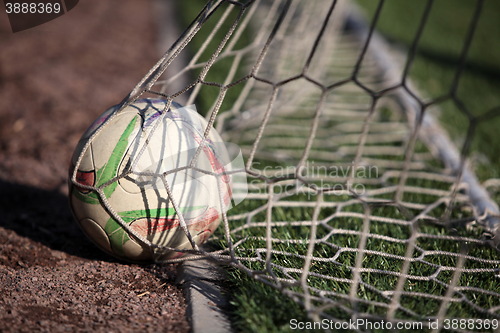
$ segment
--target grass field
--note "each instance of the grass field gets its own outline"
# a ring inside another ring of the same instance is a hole
[[[470,120],[477,117],[478,122],[472,145],[473,151],[486,157],[486,163],[480,164],[477,171],[480,178],[484,179],[500,176],[500,137],[495,133],[500,124],[499,114],[500,96],[497,89],[500,85],[500,46],[495,42],[500,36],[500,27],[497,23],[499,18],[500,2],[486,0],[483,5],[480,20],[466,60],[466,68],[458,84],[457,93],[470,115]],[[441,0],[434,3],[417,51],[418,56],[411,71],[411,77],[432,99],[449,93],[460,57],[466,33],[476,6],[477,1],[465,0]],[[417,19],[423,14],[427,1],[387,1],[379,21],[378,28],[388,39],[405,48],[409,48],[419,23]],[[458,147],[462,143],[470,123],[467,115],[450,102],[438,105],[443,111],[441,122],[457,142]],[[360,0],[358,3],[369,12],[374,12],[379,1]],[[482,120],[481,115],[491,112],[489,116]]]
[[[497,42],[500,38],[499,13],[500,3],[492,0],[484,2],[481,19],[468,56],[464,72],[458,81],[454,81],[468,25],[475,9],[476,1],[460,0],[442,0],[434,2],[409,75],[430,100],[452,95],[456,96],[454,104],[450,98],[438,105],[441,110],[440,120],[459,148],[467,138],[467,133],[473,133],[470,153],[476,173],[481,180],[500,176],[500,138],[496,133],[500,127],[500,100],[498,89],[500,85],[500,47]],[[292,318],[302,321],[307,320],[307,315],[302,308],[279,290],[258,282],[239,270],[230,268],[229,275],[233,329],[243,332],[283,332],[292,331],[289,325]],[[410,47],[422,15],[427,5],[427,1],[385,1],[377,29],[398,48],[405,51]],[[307,245],[291,243],[285,240],[307,239],[310,228],[298,227],[272,228],[272,236],[286,241],[273,245],[274,249],[296,254],[291,256],[273,256],[274,263],[287,267],[300,267],[304,264],[299,255],[307,253]],[[356,253],[346,251],[337,259],[342,265],[313,265],[311,271],[319,275],[352,278],[352,271],[348,268],[355,265]],[[238,233],[238,237],[249,239],[236,251],[243,257],[253,257],[256,249],[266,249],[265,228],[247,228]],[[314,210],[306,207],[292,209],[278,207],[271,210],[272,221],[304,221],[311,220]],[[362,267],[396,272],[402,269],[403,261],[389,260],[384,256],[366,255]],[[407,239],[409,235],[408,227],[371,222],[370,233],[389,236],[397,240]],[[429,300],[416,302],[415,298],[401,298],[401,304],[424,316],[432,316],[439,310],[440,302]],[[500,286],[487,274],[477,274],[469,281],[471,275],[463,275],[460,284],[500,292]],[[379,290],[393,290],[398,278],[374,272],[363,275],[363,280]],[[405,256],[405,244],[369,239],[366,249]],[[429,250],[438,249],[444,251],[459,252],[458,243],[441,238],[429,238],[418,244]],[[447,291],[437,281],[415,281],[405,289],[441,295]],[[339,294],[349,294],[350,284],[311,278],[310,286],[334,291]],[[480,317],[485,315],[459,303],[450,305],[447,315],[458,318]],[[357,230],[363,229],[363,220],[349,217],[329,221],[330,227]],[[265,206],[265,200],[247,200],[229,213],[234,216]],[[488,247],[471,247],[469,254],[484,259],[498,260],[499,253]],[[356,248],[361,239],[358,235],[339,235],[335,243],[345,247]],[[197,103],[205,110],[214,102],[211,90],[216,91],[216,87],[209,87],[197,98]],[[437,255],[427,258],[432,264],[442,266],[456,266],[456,257]],[[393,218],[403,218],[399,210],[388,207],[381,207],[372,211],[372,215]],[[192,1],[183,1],[180,10],[185,13],[185,23],[194,17],[193,9],[201,6]],[[418,264],[411,264],[409,274],[424,276],[433,272],[429,265]],[[420,231],[433,235],[444,235],[449,231],[436,225],[423,224]],[[369,304],[360,306],[358,310],[376,315],[383,315],[387,308]],[[380,294],[361,289],[358,297],[383,303],[384,299]],[[358,0],[370,19],[379,1]],[[498,298],[480,295],[477,304],[486,307],[498,305]],[[223,82],[226,76],[223,65],[219,64],[220,70],[212,72],[211,81]],[[336,249],[317,246],[315,250],[326,258],[335,255]],[[245,265],[252,270],[264,270],[265,266],[260,261],[244,261]],[[349,319],[349,314],[333,307],[328,314],[338,318]],[[414,195],[407,201],[424,203],[431,200],[427,195]],[[461,235],[476,238],[480,236],[479,230],[463,230]],[[452,279],[452,272],[443,272],[437,280],[445,283]],[[253,215],[252,221],[266,221],[266,210]],[[466,261],[465,268],[481,268],[481,263]],[[234,219],[232,227],[244,226],[246,219]],[[318,219],[327,218],[331,211],[322,208]],[[228,94],[225,103],[229,104],[237,97],[235,92]],[[453,212],[455,219],[466,217],[466,213],[459,210]],[[364,212],[360,204],[348,208],[354,212]],[[326,235],[328,229],[318,229],[318,239]],[[414,319],[406,313],[398,313],[397,318]],[[445,188],[450,184],[430,184],[434,188]],[[295,285],[287,290],[300,291]],[[200,47],[202,38],[198,44],[193,43],[193,48]],[[458,82],[456,89],[452,90],[453,82]],[[426,186],[419,180],[418,186]],[[222,248],[228,244],[221,242]]]

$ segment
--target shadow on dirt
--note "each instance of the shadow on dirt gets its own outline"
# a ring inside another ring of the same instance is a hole
[[[99,250],[91,241],[87,239],[74,220],[69,207],[68,198],[57,191],[51,191],[23,185],[7,182],[0,180],[0,226],[15,231],[19,236],[27,237],[52,249],[62,251],[72,255],[94,260],[115,261],[115,259]]]

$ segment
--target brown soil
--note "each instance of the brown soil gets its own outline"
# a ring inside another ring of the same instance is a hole
[[[132,0],[84,0],[68,13],[57,19],[37,27],[12,34],[5,14],[0,15],[0,332],[35,331],[90,331],[113,332],[143,331],[186,332],[189,328],[185,313],[185,303],[180,286],[175,284],[176,266],[139,266],[119,262],[99,251],[79,230],[71,215],[67,201],[67,173],[70,156],[80,136],[93,119],[108,107],[121,101],[156,60],[157,55],[151,2]]]

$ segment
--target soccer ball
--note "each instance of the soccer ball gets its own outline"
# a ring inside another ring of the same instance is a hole
[[[140,99],[120,110],[120,106],[114,106],[103,113],[82,136],[73,154],[69,183],[71,208],[77,221],[86,235],[105,251],[118,258],[136,262],[148,262],[179,257],[185,253],[176,250],[194,249],[187,236],[188,232],[195,244],[200,245],[214,232],[222,219],[222,215],[231,205],[231,177],[228,173],[230,165],[226,148],[218,133],[212,127],[208,131],[208,136],[204,139],[208,124],[194,109],[172,102],[170,108],[166,110],[167,101],[158,99]]]

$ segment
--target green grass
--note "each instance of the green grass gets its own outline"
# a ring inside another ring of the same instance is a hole
[[[483,115],[500,105],[500,95],[498,91],[500,84],[500,45],[496,42],[500,37],[500,26],[498,22],[500,10],[500,1],[486,0],[482,9],[481,17],[476,29],[473,41],[469,50],[464,71],[458,84],[457,93],[458,100],[463,103],[464,109],[459,108],[458,104],[449,99],[437,105],[442,111],[441,122],[459,145],[464,141],[471,119],[478,123],[472,143],[472,152],[485,156],[488,162],[478,165],[477,173],[481,179],[500,177],[500,137],[495,133],[500,125],[500,108],[489,117]],[[411,77],[426,95],[430,101],[449,94],[455,76],[467,31],[478,1],[468,0],[440,0],[434,2],[419,44],[417,48],[417,56],[410,71]],[[377,27],[392,43],[410,49],[427,1],[392,1],[385,2]],[[368,13],[374,13],[379,1],[357,0]]]
[[[237,269],[231,268],[228,272],[231,284],[229,288],[232,299],[234,326],[240,332],[288,332],[290,319],[304,320],[306,314],[278,289],[257,282]],[[355,266],[356,256],[355,251],[359,242],[358,235],[338,234],[330,239],[331,244],[318,244],[315,248],[315,256],[330,258],[336,255],[339,247],[353,249],[340,253],[334,262],[327,264],[313,262],[310,269],[311,273],[342,278],[352,278],[351,267]],[[388,300],[379,292],[394,290],[398,280],[396,275],[373,272],[366,272],[361,275],[363,281],[375,289],[359,287],[358,298],[387,304]],[[298,238],[307,239],[309,231],[306,227],[288,227],[272,228],[272,236],[283,240],[273,244],[273,249],[299,255],[305,255],[307,251],[307,244],[291,244],[286,241]],[[429,255],[410,265],[408,274],[427,278],[437,273],[437,266],[446,267],[455,267],[457,258],[446,255]],[[412,279],[407,279],[404,290],[409,291],[425,292],[432,295],[441,296],[446,293],[446,287],[442,283],[449,283],[453,273],[444,268],[435,279],[421,281]],[[237,234],[238,238],[250,237],[236,252],[240,256],[254,258],[259,248],[264,258],[266,245],[262,238],[265,234],[265,228],[252,228]],[[402,305],[423,316],[434,316],[441,305],[439,301],[417,296],[404,296],[401,300]],[[308,285],[321,289],[333,291],[332,300],[341,301],[341,295],[348,295],[352,286],[348,283],[312,276],[308,278]],[[366,254],[363,260],[363,268],[382,269],[389,272],[400,272],[404,261],[374,254]],[[370,233],[392,237],[397,240],[406,240],[410,234],[409,227],[378,222],[371,222]],[[407,244],[372,238],[367,241],[366,249],[404,257]],[[424,250],[436,250],[458,252],[461,246],[460,242],[422,236],[417,244]],[[480,287],[490,290],[498,290],[491,273],[463,274],[459,285]],[[349,218],[337,218],[329,222],[329,227],[347,230],[360,230],[363,223],[361,219]],[[448,312],[449,316],[461,318],[484,316],[468,306],[452,304]],[[304,263],[303,259],[293,256],[273,255],[272,260],[273,264],[291,268],[302,267]],[[300,219],[309,215],[307,211],[295,209],[285,212],[281,209],[275,209],[273,213],[273,221],[282,221],[279,217],[288,216],[292,219]],[[477,247],[471,246],[469,254],[484,259],[498,259],[498,253],[493,249],[483,246]],[[440,236],[448,235],[450,231],[427,223],[422,223],[419,230],[423,233]],[[369,304],[359,304],[356,310],[381,315],[387,311],[386,307]],[[483,295],[474,295],[473,299],[478,304],[486,306],[498,305],[497,299]],[[388,207],[382,207],[373,211],[373,215],[397,217],[398,213]],[[265,263],[259,262],[242,261],[250,270],[265,271]],[[348,320],[350,315],[337,308],[332,308],[326,313],[341,319]],[[463,267],[469,269],[491,267],[470,259]],[[477,231],[458,230],[461,235],[473,238],[479,237]],[[419,319],[399,310],[396,314],[399,319]],[[318,239],[329,231],[318,227]],[[298,286],[291,286],[289,290],[297,292],[303,291]],[[263,216],[256,214],[253,221],[264,221]],[[247,207],[243,204],[239,211],[251,210],[256,207]],[[421,251],[415,249],[414,258],[420,257]],[[285,277],[278,271],[272,270],[279,277]],[[300,279],[299,274],[290,274],[293,278]],[[360,211],[359,207],[353,207],[352,211]],[[472,292],[467,292],[466,296],[471,296]],[[270,308],[266,304],[276,305]]]
[[[493,108],[500,105],[500,48],[499,1],[485,0],[482,17],[469,53],[464,71],[455,92],[451,90],[462,46],[476,1],[466,0],[435,0],[409,75],[430,102],[454,93],[456,97],[439,103],[441,121],[459,147],[464,142],[470,124],[476,124],[474,135],[471,145],[472,157],[476,157],[475,170],[481,180],[500,176],[500,137],[496,134],[500,126],[500,112],[490,112]],[[279,287],[256,282],[254,278],[235,268],[228,268],[232,326],[237,332],[291,332],[289,323],[292,318],[302,321],[307,321],[307,315],[302,307],[285,295]],[[457,253],[465,246],[469,255],[487,260],[498,260],[499,253],[487,246],[477,246],[447,239],[447,235],[458,235],[477,239],[482,235],[478,229],[464,229],[450,230],[422,220],[418,228],[422,234],[412,255],[416,260],[408,267],[408,274],[423,277],[437,274],[435,279],[407,279],[403,291],[426,293],[440,297],[446,293],[446,285],[453,277],[453,273],[445,267],[455,267],[458,258],[440,254],[421,256],[421,250],[439,250]],[[327,264],[315,260],[311,266],[307,285],[332,292],[327,296],[333,301],[339,301],[350,292],[351,284],[341,281],[324,277],[352,278],[352,268],[356,262],[356,250],[361,239],[358,235],[337,231],[327,242],[315,245],[315,257],[336,258]],[[360,274],[365,284],[358,288],[357,298],[378,302],[379,304],[358,302],[356,311],[382,315],[386,314],[388,301],[381,291],[393,291],[398,281],[396,273],[402,270],[403,260],[376,254],[364,254],[362,266],[376,271]],[[273,221],[283,221],[284,226],[271,228],[272,236],[282,240],[273,244],[273,249],[287,252],[292,255],[273,255],[273,263],[282,267],[295,268],[304,266],[304,260],[299,256],[307,253],[307,244],[296,244],[292,240],[309,238],[310,227],[286,225],[286,221],[310,221],[315,209],[274,207],[271,213]],[[427,1],[386,0],[377,28],[394,44],[407,49],[411,44]],[[408,244],[403,243],[411,234],[410,226],[370,221],[369,229],[372,234],[388,236],[392,239],[368,238],[365,249],[405,257]],[[332,208],[322,208],[318,218],[329,222],[318,227],[318,239],[335,230],[362,230],[364,221],[360,218],[350,217],[328,219],[335,211],[335,204],[346,198],[330,197],[324,199],[332,202]],[[246,240],[236,251],[238,256],[255,257],[258,250],[265,259],[265,227],[251,227],[242,230],[233,237]],[[432,298],[404,295],[400,300],[402,305],[423,316],[434,316],[442,303]],[[492,273],[462,274],[459,281],[461,286],[470,286],[500,292],[498,282]],[[397,219],[405,219],[419,211],[393,206],[371,207],[372,215]],[[488,318],[462,302],[450,303],[447,315],[459,318]],[[219,93],[219,87],[204,86],[196,102],[204,110],[210,109]],[[215,65],[208,73],[206,81],[222,84],[226,78],[228,58]],[[178,3],[187,25],[202,6],[201,1],[189,0]],[[463,294],[480,306],[489,307],[500,305],[497,298],[464,290]],[[266,204],[264,200],[246,200],[231,211],[231,215],[252,211]],[[439,189],[449,189],[449,183],[409,179],[408,184]],[[411,202],[433,203],[438,197],[406,192],[404,199]],[[227,109],[236,99],[243,85],[237,85],[229,90],[222,109]],[[366,10],[370,18],[378,3],[372,0],[358,0],[359,4]],[[350,319],[349,313],[336,307],[325,310],[329,315],[343,319]],[[465,218],[471,214],[467,207],[457,206],[452,213],[452,218]],[[263,271],[267,268],[262,261],[242,261],[249,269]],[[192,41],[191,53],[200,47],[210,27]],[[465,269],[490,267],[476,260],[465,260]],[[364,208],[360,204],[344,207],[343,212],[363,213]],[[266,210],[254,214],[251,222],[265,222]],[[419,319],[406,312],[398,310],[395,317],[403,319]],[[427,215],[439,218],[444,212],[444,207],[437,207]],[[302,292],[299,285],[282,285],[289,292]],[[219,40],[231,25],[225,24],[215,40]],[[245,226],[246,220],[232,221],[232,227]],[[247,32],[236,48],[246,45],[249,37]],[[280,271],[273,268],[272,273],[282,278],[288,278]],[[237,71],[234,80],[242,77],[247,73]],[[299,273],[289,273],[289,277],[300,279]],[[223,240],[222,227],[216,232]],[[426,148],[418,146],[417,152],[425,152]],[[440,163],[431,162],[431,167],[440,167]],[[227,244],[222,240],[217,244],[224,248]],[[397,184],[398,179],[390,179],[390,183]],[[381,273],[376,270],[383,270],[394,274]],[[210,56],[208,51],[201,58]],[[398,160],[398,156],[387,157]]]

